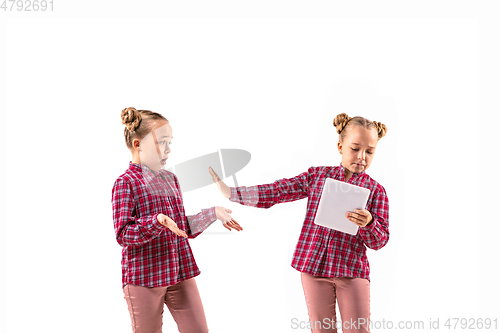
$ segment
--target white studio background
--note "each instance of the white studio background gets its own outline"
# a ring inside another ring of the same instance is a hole
[[[32,332],[50,328],[50,332],[130,332],[130,319],[121,288],[121,248],[115,241],[111,212],[111,191],[114,180],[127,169],[130,156],[124,142],[120,111],[128,106],[160,112],[171,122],[174,134],[170,164],[176,164],[224,148],[242,148],[253,154],[250,163],[237,174],[238,185],[251,186],[297,175],[311,166],[338,165],[341,159],[336,150],[337,135],[331,123],[336,114],[343,112],[386,123],[389,132],[379,143],[376,156],[368,173],[385,187],[389,195],[391,240],[381,251],[368,251],[371,267],[371,320],[420,321],[441,318],[441,331],[446,331],[443,320],[450,317],[473,318],[498,316],[498,289],[491,274],[498,252],[492,244],[500,229],[486,210],[494,201],[477,193],[489,187],[488,171],[482,179],[476,163],[492,163],[493,154],[479,161],[483,118],[492,111],[480,98],[483,85],[480,72],[489,34],[480,19],[465,19],[339,19],[171,20],[97,19],[9,20],[7,33],[6,84],[8,126],[7,169],[7,219],[2,218],[2,229],[7,228],[7,264],[8,332]],[[291,327],[291,319],[308,320],[298,272],[289,267],[305,213],[306,200],[275,206],[266,210],[242,206],[225,200],[213,185],[185,194],[184,200],[188,215],[215,204],[229,208],[245,230],[239,233],[225,231],[218,221],[190,244],[202,273],[197,279],[211,332],[309,332]],[[164,332],[176,332],[175,324],[165,308]]]

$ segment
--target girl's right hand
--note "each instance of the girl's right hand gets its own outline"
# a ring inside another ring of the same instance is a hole
[[[231,190],[230,189],[219,177],[211,167],[209,167],[209,173],[211,174],[212,178],[212,179],[216,184],[224,197],[229,198],[230,198],[231,194]]]
[[[188,237],[185,231],[182,230],[178,228],[177,224],[169,217],[163,214],[158,214],[157,218],[158,222],[168,228],[174,233],[179,236],[186,238]]]

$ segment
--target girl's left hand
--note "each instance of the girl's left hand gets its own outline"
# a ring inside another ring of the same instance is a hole
[[[215,209],[217,219],[221,220],[223,224],[224,227],[229,230],[232,228],[238,231],[244,230],[243,229],[236,220],[235,220],[228,214],[233,212],[231,210],[220,206],[216,206]]]
[[[347,218],[352,222],[361,227],[365,227],[368,224],[373,220],[373,218],[371,214],[368,210],[364,209],[364,210],[355,209],[354,212],[347,212],[346,217]]]

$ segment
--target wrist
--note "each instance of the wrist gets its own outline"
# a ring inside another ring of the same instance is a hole
[[[166,223],[166,221],[163,216],[165,215],[161,213],[157,215],[157,220],[162,226],[166,226],[165,221]]]
[[[238,193],[237,187],[230,187],[229,190],[229,195],[228,199],[231,201],[235,201],[238,197],[239,195],[239,191]]]

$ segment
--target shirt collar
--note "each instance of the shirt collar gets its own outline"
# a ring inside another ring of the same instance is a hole
[[[131,161],[129,161],[129,169],[136,172],[142,173],[144,177],[153,179],[152,178],[157,176],[157,173],[156,173],[148,167],[144,165],[138,164]]]
[[[356,177],[364,174],[365,173],[364,169],[362,172],[358,173],[352,173],[352,176],[350,177]],[[345,169],[343,165],[342,166],[342,162],[340,162],[340,166],[342,174],[343,175],[345,175]]]

